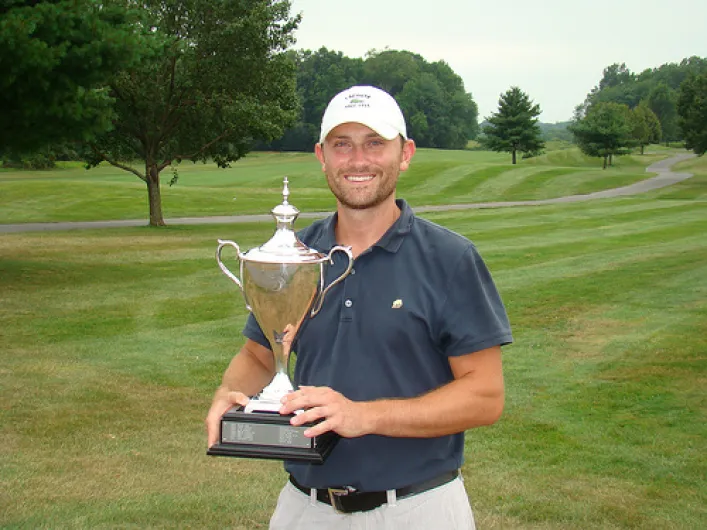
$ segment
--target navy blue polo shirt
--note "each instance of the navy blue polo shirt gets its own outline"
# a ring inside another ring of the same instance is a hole
[[[512,342],[510,327],[505,309],[488,270],[473,244],[466,238],[434,223],[415,216],[407,203],[399,198],[400,217],[376,244],[356,258],[351,274],[328,292],[321,311],[313,318],[305,319],[292,348],[297,354],[294,381],[299,385],[329,386],[354,401],[417,397],[453,380],[448,358]],[[363,491],[377,491],[402,487],[432,478],[444,472],[459,468],[463,460],[464,434],[460,433],[436,438],[397,438],[375,435],[341,440],[322,465],[291,462],[284,463],[300,484],[318,488],[350,486]],[[297,234],[305,244],[326,254],[335,244],[336,213],[329,218],[317,221]],[[336,252],[333,265],[326,265],[326,286],[344,271],[348,260],[344,254]],[[244,335],[269,348],[269,343],[251,314],[245,326]]]

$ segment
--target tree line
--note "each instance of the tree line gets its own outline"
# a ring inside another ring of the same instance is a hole
[[[106,162],[133,174],[147,185],[150,225],[163,225],[159,177],[166,168],[173,168],[171,185],[179,177],[175,169],[182,160],[213,161],[223,168],[255,148],[310,150],[319,137],[319,124],[327,102],[336,93],[354,84],[371,84],[387,90],[399,101],[412,136],[420,147],[460,149],[479,134],[478,107],[458,76],[445,61],[429,62],[413,52],[392,50],[370,51],[365,58],[352,58],[324,48],[314,51],[291,49],[301,16],[291,14],[288,0],[148,0],[140,3],[129,0],[10,0],[0,3],[0,147],[4,160],[64,151],[84,160],[89,168]],[[635,75],[623,65],[611,65],[577,111],[570,129],[582,150],[607,161],[633,147],[680,137],[697,153],[706,151],[705,128],[707,118],[707,60],[693,57],[677,65],[667,65]],[[489,116],[478,140],[488,149],[510,152],[514,164],[518,153],[525,157],[537,155],[545,147],[538,118],[541,109],[519,87],[512,87],[500,96],[498,111]]]
[[[148,0],[140,3],[127,0],[10,0],[0,3],[0,104],[0,154],[4,160],[66,152],[85,161],[89,168],[105,162],[136,175],[147,185],[150,225],[164,225],[160,191],[161,172],[176,167],[182,160],[213,161],[223,168],[258,146],[282,149],[310,150],[315,142],[324,106],[334,94],[354,84],[373,84],[390,92],[399,101],[409,125],[410,133],[421,147],[462,148],[478,133],[477,106],[458,75],[444,61],[430,62],[409,51],[371,51],[365,59],[352,59],[324,48],[314,51],[293,51],[294,33],[302,18],[291,14],[288,0]]]
[[[291,56],[296,66],[297,91],[300,102],[299,116],[295,124],[286,130],[282,137],[272,142],[259,144],[257,148],[294,151],[309,151],[318,139],[321,119],[328,101],[337,93],[353,85],[372,85],[384,89],[396,98],[406,119],[409,134],[419,147],[462,149],[478,134],[478,108],[470,93],[466,92],[461,77],[444,61],[429,62],[419,55],[411,52],[394,50],[370,51],[365,58],[350,58],[341,53],[323,47],[316,51],[304,50],[291,52]]]
[[[625,105],[631,109],[643,104],[655,113],[661,124],[661,141],[666,142],[682,140],[682,132],[679,126],[677,105],[681,84],[692,76],[699,76],[707,71],[707,59],[693,56],[676,63],[667,63],[655,68],[646,69],[640,73],[634,73],[623,63],[615,63],[605,68],[598,84],[588,94],[581,107],[585,111],[590,107],[599,103],[611,102]]]
[[[602,158],[604,168],[610,165],[613,157],[624,154],[637,147],[643,152],[645,146],[651,143],[680,141],[697,154],[703,154],[707,149],[707,58],[691,57],[676,63],[671,63],[636,74],[630,71],[625,64],[613,64],[604,69],[602,79],[590,92],[583,103],[575,109],[575,115],[568,129],[573,133],[576,143],[585,154]]]

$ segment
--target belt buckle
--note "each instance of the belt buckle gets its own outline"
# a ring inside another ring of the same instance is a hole
[[[351,492],[347,489],[343,488],[327,488],[328,493],[331,505],[337,512],[342,513],[348,513],[344,509],[342,504],[340,498],[348,495]]]

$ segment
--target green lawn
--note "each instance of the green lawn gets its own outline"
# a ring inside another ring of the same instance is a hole
[[[699,529],[707,527],[707,395],[704,391],[707,341],[707,158],[688,160],[678,168],[696,176],[675,186],[638,196],[563,205],[443,212],[424,215],[475,240],[494,275],[509,312],[517,342],[504,350],[507,397],[505,413],[497,425],[467,433],[464,475],[480,529],[654,528],[659,529]],[[214,257],[217,237],[234,239],[245,249],[265,241],[273,231],[270,223],[0,234],[0,528],[265,528],[285,476],[277,462],[205,457],[204,416],[224,368],[242,343],[240,332],[246,313],[238,290],[218,269]],[[596,170],[569,154],[555,165],[552,156],[497,173],[502,184],[479,175],[476,191],[537,194],[572,169],[590,174]],[[418,184],[402,194],[418,207],[424,197],[442,199],[445,186],[464,192],[451,160],[469,153],[427,152],[429,167],[419,169]],[[19,179],[22,185],[35,184],[68,194],[51,205],[37,197],[36,215],[67,212],[66,218],[81,218],[73,209],[87,206],[86,197],[70,198],[67,190],[83,181],[87,190],[101,188],[79,173],[66,179],[45,174]],[[263,205],[275,206],[278,176],[298,165],[313,165],[304,155],[265,155],[251,159],[239,183],[259,174],[273,181],[261,187]],[[178,190],[185,203],[192,192],[204,199],[217,188],[231,196],[240,185],[226,185],[216,170],[194,165],[194,180],[214,177],[208,186],[195,185],[185,170]],[[17,176],[1,173],[3,221],[18,220],[5,196],[6,186],[18,193]],[[95,203],[113,200],[114,185],[134,186],[100,167],[108,196],[95,195]],[[318,207],[315,163],[304,195]],[[508,166],[504,157],[481,153],[480,166]],[[436,181],[432,163],[448,161],[446,184]],[[637,172],[645,165],[640,157],[616,171]],[[193,211],[173,210],[175,216],[191,215]]]
[[[511,165],[509,155],[479,151],[418,150],[410,170],[402,175],[399,185],[400,193],[418,206],[439,204],[544,199],[591,192],[625,185],[651,177],[645,171],[646,165],[679,151],[659,149],[651,154],[620,157],[613,168],[601,170],[599,159],[589,159],[575,148],[551,151],[545,155]],[[305,153],[255,153],[235,163],[228,169],[218,169],[215,164],[182,163],[178,168],[179,179],[174,186],[168,186],[173,174],[168,167],[162,174],[162,197],[165,218],[180,217],[266,213],[273,207],[272,196],[280,192],[284,175],[291,180],[292,201],[303,211],[332,210],[335,206],[314,155]],[[83,221],[114,219],[148,219],[146,186],[135,175],[107,165],[86,171],[79,163],[65,163],[61,168],[50,171],[20,171],[0,170],[0,224],[30,222]]]

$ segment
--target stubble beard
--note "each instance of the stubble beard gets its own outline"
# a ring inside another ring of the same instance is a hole
[[[349,168],[339,170],[334,173],[326,172],[328,186],[340,204],[348,208],[356,210],[362,210],[378,206],[390,198],[395,193],[399,172],[396,165],[383,168],[357,168],[353,171]],[[376,187],[373,191],[366,189],[346,188],[345,179],[343,175],[349,173],[370,173],[375,175],[370,185]]]

